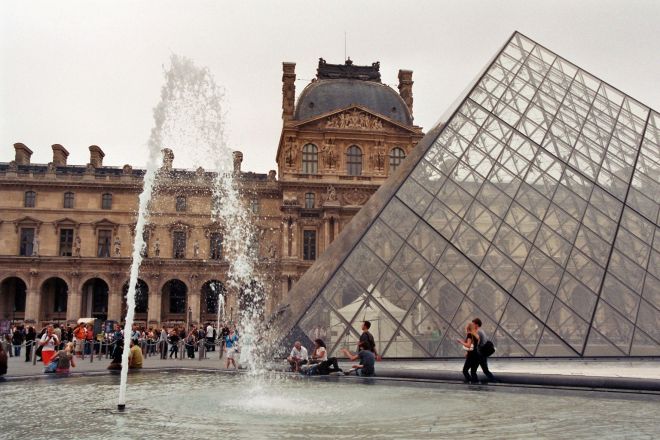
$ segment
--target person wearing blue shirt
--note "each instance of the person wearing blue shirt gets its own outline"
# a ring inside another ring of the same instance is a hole
[[[226,363],[225,367],[227,370],[232,363],[234,367],[238,371],[238,367],[235,360],[235,357],[238,352],[238,336],[236,332],[232,329],[226,337],[225,335],[225,346],[227,351],[226,354]]]

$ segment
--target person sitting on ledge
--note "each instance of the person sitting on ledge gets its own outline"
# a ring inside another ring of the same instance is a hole
[[[315,349],[312,356],[313,360],[319,361],[317,364],[313,365],[305,371],[305,375],[328,375],[335,372],[342,372],[342,369],[338,365],[337,357],[328,357],[325,342],[321,339],[315,339]]]
[[[344,348],[340,350],[352,361],[359,360],[359,364],[353,365],[351,370],[345,373],[348,375],[353,371],[359,376],[375,376],[375,362],[376,358],[374,353],[369,348],[367,343],[360,341],[358,345],[360,351],[356,355]]]
[[[296,341],[292,349],[290,354],[287,359],[290,365],[293,372],[297,372],[300,371],[300,366],[308,363],[308,352],[306,348],[302,346],[300,341]]]
[[[141,348],[136,344],[134,340],[131,340],[130,346],[129,357],[128,359],[129,363],[129,369],[141,369],[143,365],[143,357]]]
[[[122,357],[123,353],[124,343],[123,339],[116,342],[115,348],[112,355],[112,360],[110,364],[107,368],[109,370],[122,370]]]

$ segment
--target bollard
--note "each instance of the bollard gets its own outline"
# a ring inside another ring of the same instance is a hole
[[[199,344],[198,353],[199,361],[202,361],[205,357],[205,341],[202,339],[200,339]]]
[[[90,353],[90,363],[93,363],[94,359],[94,344],[92,340],[91,346],[92,345]]]
[[[178,345],[179,352],[179,356],[180,360],[182,360],[184,359],[185,347],[185,342],[183,341],[179,341],[179,347]]]
[[[35,365],[36,365],[36,343],[33,343],[32,346],[32,353],[31,351],[32,357],[32,364]]]

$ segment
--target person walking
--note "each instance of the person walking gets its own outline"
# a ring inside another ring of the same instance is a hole
[[[178,348],[179,350],[178,344],[180,339],[179,334],[176,328],[171,331],[169,338],[170,350],[169,358],[171,359],[173,355],[175,359],[178,359]]]
[[[466,383],[478,383],[478,378],[476,372],[479,365],[479,357],[477,349],[476,337],[472,334],[474,331],[474,325],[471,321],[466,327],[466,336],[464,340],[458,338],[457,341],[463,348],[466,352],[465,357],[465,362],[462,370]]]
[[[496,382],[497,380],[490,371],[488,365],[488,358],[494,351],[494,347],[492,341],[490,341],[485,331],[481,328],[482,322],[479,317],[472,320],[473,327],[471,333],[475,339],[476,337],[477,345],[478,361],[483,373],[487,378],[486,382]]]

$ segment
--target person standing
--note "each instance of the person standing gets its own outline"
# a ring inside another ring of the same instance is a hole
[[[31,357],[34,343],[35,345],[36,333],[34,327],[29,326],[25,337],[26,348],[25,361],[27,362],[31,361]]]
[[[12,343],[14,350],[14,357],[20,357],[21,348],[25,338],[24,330],[22,326],[17,326],[14,330],[12,337]]]
[[[479,365],[479,357],[477,349],[476,337],[472,334],[474,330],[474,323],[469,323],[466,328],[466,337],[464,340],[457,338],[457,342],[461,344],[466,352],[465,357],[465,361],[462,372],[463,372],[465,378],[465,382],[476,383],[478,382],[476,371]]]
[[[472,320],[473,327],[471,334],[476,338],[477,344],[478,362],[484,374],[487,378],[487,382],[495,382],[496,379],[489,369],[488,364],[488,358],[493,352],[487,353],[487,347],[488,345],[492,346],[492,343],[483,329],[481,328],[482,322],[479,317]]]
[[[167,341],[168,337],[166,329],[163,327],[160,332],[160,334],[158,342],[160,353],[160,359],[165,360],[163,359],[167,359],[168,343]]]
[[[175,359],[178,359],[178,354],[179,346],[178,348],[180,338],[179,335],[178,331],[176,328],[172,330],[169,338],[170,350],[169,358],[171,359],[173,355]]]
[[[225,368],[228,369],[230,364],[233,364],[234,368],[238,371],[238,367],[236,363],[235,358],[238,353],[238,337],[233,328],[225,338],[225,346],[227,351],[227,355]]]
[[[364,348],[372,352],[377,360],[380,360],[380,356],[376,353],[376,344],[373,335],[369,332],[371,325],[370,321],[364,321],[362,325],[362,333],[359,340],[358,345],[358,352],[360,349],[360,344],[362,343]]]
[[[82,355],[83,347],[85,339],[86,330],[84,325],[81,321],[76,327],[73,332],[74,349],[76,354],[80,356]]]
[[[206,350],[209,351],[214,351],[215,343],[215,330],[212,324],[210,323],[209,322],[206,328]]]
[[[44,365],[48,365],[55,354],[56,347],[59,345],[59,340],[54,332],[54,329],[52,325],[48,325],[46,331],[40,340],[39,344],[42,348],[41,355]]]

